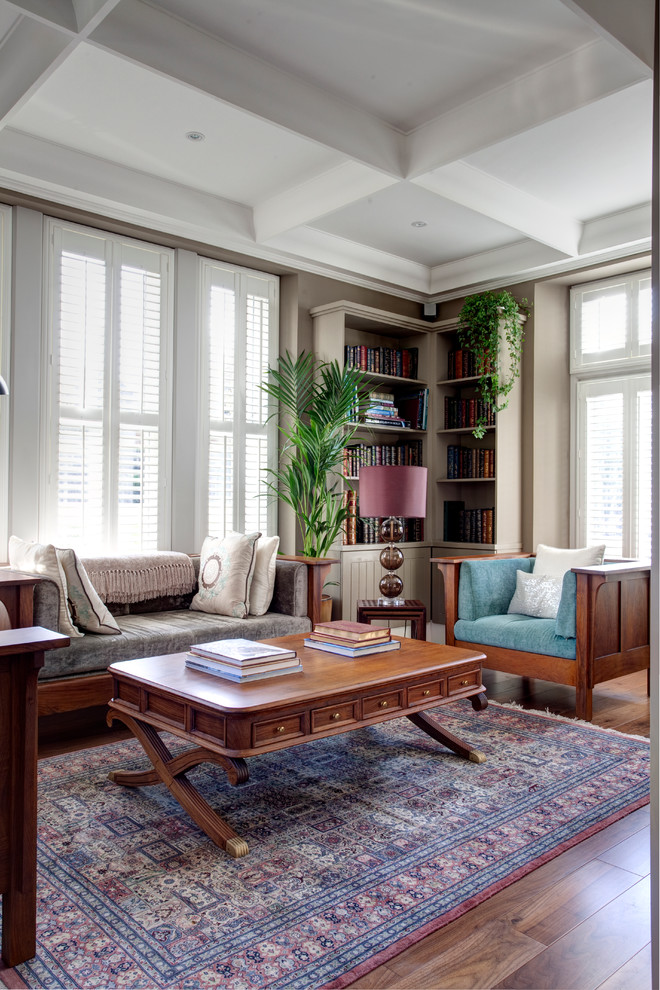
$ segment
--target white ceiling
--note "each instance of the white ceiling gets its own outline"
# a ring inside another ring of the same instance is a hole
[[[461,289],[554,272],[647,250],[650,244],[653,0],[410,0],[0,0],[0,187],[51,198],[270,261],[333,274],[418,298],[443,298]],[[201,132],[205,140],[190,142],[188,132]]]

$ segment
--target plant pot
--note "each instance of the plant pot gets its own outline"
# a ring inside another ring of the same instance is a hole
[[[332,617],[332,596],[324,594],[321,597],[321,606],[320,611],[321,617],[321,621],[326,622],[331,621]]]

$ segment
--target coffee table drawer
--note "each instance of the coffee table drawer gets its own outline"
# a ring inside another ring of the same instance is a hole
[[[359,719],[358,702],[351,702],[312,710],[311,715],[311,732],[319,732],[331,727],[335,727],[345,725],[352,722],[357,722]]]
[[[478,667],[477,669],[468,671],[452,676],[448,677],[448,695],[451,696],[455,694],[461,693],[470,688],[478,687],[481,683],[481,671]]]
[[[363,717],[366,718],[388,711],[400,709],[403,707],[403,691],[397,691],[366,698],[363,702]]]
[[[414,705],[426,701],[431,703],[436,701],[444,696],[444,681],[438,679],[431,682],[413,686],[408,689],[408,705]]]
[[[304,735],[304,714],[300,713],[273,720],[252,723],[253,747],[267,746],[277,742]]]

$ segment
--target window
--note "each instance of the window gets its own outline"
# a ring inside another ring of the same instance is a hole
[[[277,429],[274,419],[269,421],[268,398],[259,386],[266,380],[268,367],[275,362],[278,350],[278,279],[274,276],[224,266],[203,258],[200,262],[203,315],[202,395],[208,397],[201,432],[203,448],[199,456],[208,480],[200,509],[201,538],[206,535],[222,536],[228,531],[273,533],[277,531],[276,505],[268,498],[264,483],[267,471],[277,453]]]
[[[572,366],[575,398],[574,407],[575,482],[574,489],[576,544],[605,543],[607,556],[651,558],[651,385],[650,362],[651,320],[651,278],[644,273],[628,277],[575,288],[572,292]]]
[[[0,205],[0,373],[10,389],[10,295],[11,273],[11,209],[4,205]],[[2,396],[0,400],[0,545],[6,546],[8,538],[9,472],[9,423],[10,415],[9,396]]]
[[[44,538],[85,552],[150,550],[169,547],[170,399],[171,308],[170,293],[172,251],[78,227],[51,222],[47,228],[50,278],[47,403],[50,414],[45,455],[48,473],[44,484],[45,502],[42,514]]]

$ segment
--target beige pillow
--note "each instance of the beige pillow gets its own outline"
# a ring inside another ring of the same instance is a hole
[[[265,614],[268,610],[273,596],[275,577],[277,553],[280,542],[280,536],[268,537],[261,536],[257,543],[256,550],[256,561],[252,580],[249,591],[249,614],[257,616]]]
[[[256,543],[261,534],[257,532],[248,535],[229,533],[223,538],[207,537],[204,541],[200,556],[199,589],[190,606],[194,610],[240,618],[246,617],[249,609],[249,592],[256,560]]]
[[[540,618],[556,618],[562,590],[562,580],[548,575],[538,575],[518,570],[516,576],[516,590],[508,607],[508,613],[520,614]]]
[[[111,635],[122,634],[114,618],[97,594],[81,561],[72,549],[57,549],[56,554],[65,574],[67,584],[69,608],[74,622],[79,628],[93,633]]]
[[[606,547],[605,544],[588,547],[571,549],[558,548],[538,543],[533,573],[537,575],[544,575],[562,580],[564,573],[574,567],[598,566],[602,564]]]
[[[75,627],[68,610],[68,592],[66,579],[64,571],[58,559],[55,547],[51,544],[29,543],[13,535],[9,539],[8,552],[10,568],[39,574],[52,580],[59,587],[59,632],[72,638],[80,637],[85,635]]]

